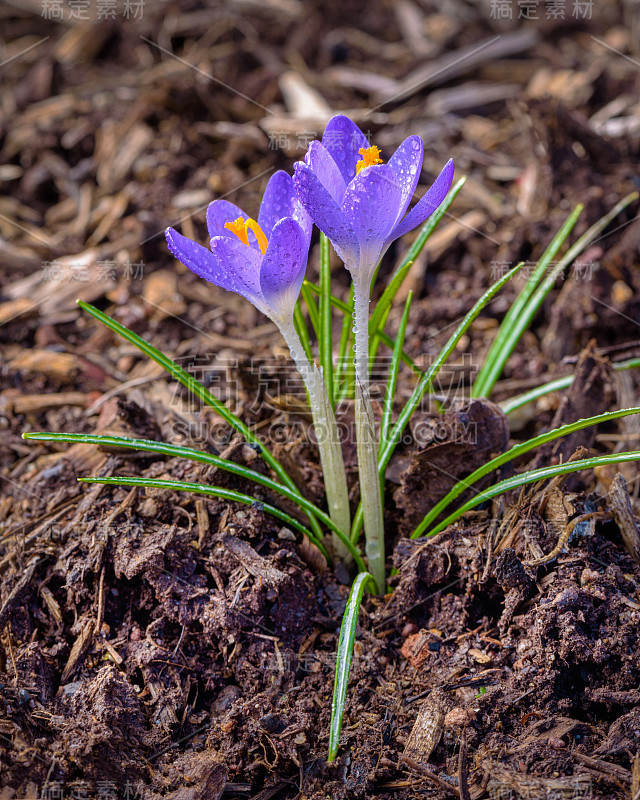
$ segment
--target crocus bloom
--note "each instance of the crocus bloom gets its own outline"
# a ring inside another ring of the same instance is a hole
[[[311,142],[303,162],[296,162],[294,183],[301,202],[317,226],[331,241],[355,280],[359,278],[365,283],[370,280],[381,257],[393,241],[424,222],[438,207],[448,192],[453,178],[454,164],[449,160],[433,184],[413,208],[406,213],[420,176],[423,160],[423,143],[419,136],[413,135],[404,140],[386,164],[382,162],[379,149],[369,143],[360,129],[347,117],[338,114],[328,122],[322,140]]]
[[[278,171],[270,179],[265,190],[257,221],[246,217],[238,207],[224,200],[213,201],[207,210],[207,222],[210,239],[210,250],[169,228],[165,233],[169,249],[174,256],[200,277],[222,288],[241,294],[276,324],[284,338],[309,393],[312,414],[317,434],[329,509],[332,519],[341,530],[348,532],[350,527],[349,500],[343,459],[335,416],[328,397],[322,374],[307,358],[295,328],[293,314],[306,269],[312,226],[311,220],[297,198],[292,179],[286,172]],[[345,558],[345,546],[336,538],[335,543],[336,553]]]
[[[290,321],[305,273],[312,226],[311,220],[297,199],[291,177],[283,171],[278,171],[270,179],[265,190],[257,221],[246,217],[238,207],[226,200],[215,200],[207,209],[207,221],[210,243],[210,250],[169,227],[165,233],[169,249],[174,256],[200,277],[222,288],[242,295],[277,324]]]

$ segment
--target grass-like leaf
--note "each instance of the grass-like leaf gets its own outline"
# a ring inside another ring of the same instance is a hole
[[[496,484],[479,493],[437,525],[429,532],[429,536],[434,536],[453,522],[478,505],[498,495],[527,484],[564,474],[568,474],[591,468],[630,461],[640,461],[640,451],[630,451],[623,453],[618,453],[584,459],[529,471],[512,477]],[[416,538],[414,532],[411,538]]]
[[[444,510],[462,493],[482,478],[506,463],[542,445],[587,427],[603,423],[634,414],[640,413],[640,407],[634,407],[610,412],[573,422],[539,435],[529,440],[519,444],[495,458],[487,462],[464,479],[458,482],[428,513],[412,534],[412,538],[416,538],[422,535]]]
[[[320,551],[328,562],[332,563],[330,557],[322,541],[316,537],[313,533],[295,518],[278,508],[243,493],[221,487],[211,486],[182,481],[120,476],[104,477],[96,477],[78,478],[79,482],[88,483],[95,483],[109,485],[136,486],[188,492],[194,494],[220,498],[259,508],[259,509],[284,522],[290,527],[306,536]]]
[[[383,416],[381,422],[379,438],[380,439],[379,450],[381,452],[386,442],[390,425],[401,360],[401,356],[404,345],[409,314],[414,292],[409,291],[396,336],[395,343],[392,355],[387,381],[387,386]]]
[[[590,227],[547,272],[547,268],[570,233],[582,209],[582,205],[578,206],[562,227],[545,252],[528,282],[505,316],[498,333],[477,376],[472,389],[472,397],[489,397],[508,359],[524,332],[529,326],[557,279],[564,271],[602,232],[621,211],[638,198],[638,192],[633,192],[626,196],[608,213]]]
[[[585,206],[579,204],[567,219],[544,252],[525,285],[507,311],[496,336],[475,379],[472,389],[472,397],[488,397],[506,362],[522,333],[530,323],[532,315],[528,306],[538,285],[552,260],[566,241]]]
[[[305,353],[310,362],[313,362],[313,355],[311,347],[311,340],[307,324],[300,303],[300,299],[298,299],[294,308],[294,325],[299,338]]]
[[[353,371],[353,358],[348,358],[347,353],[353,350],[348,344],[352,345],[353,311],[353,296],[350,297],[349,303],[341,300],[332,294],[330,298],[332,306],[343,314],[343,331],[345,342],[344,350],[342,350],[342,340],[339,360],[336,369],[336,376],[340,371],[340,377],[345,372]],[[401,356],[402,361],[419,377],[425,373],[418,367],[410,356],[403,350]],[[376,335],[383,344],[393,351],[395,344],[395,340],[382,330],[377,328]],[[316,284],[305,280],[304,284],[316,295],[320,296],[320,287]],[[338,396],[341,400],[353,394],[343,390]],[[352,390],[355,383],[355,374],[351,382]]]
[[[110,317],[95,307],[83,301],[77,300],[78,305],[85,311],[132,344],[142,352],[164,368],[170,375],[184,386],[204,403],[214,408],[223,419],[249,442],[258,446],[258,452],[285,485],[300,497],[303,495],[279,462],[244,422],[235,415],[197,380],[172,360],[125,326]],[[317,539],[322,537],[320,525],[312,515],[309,519]]]
[[[301,296],[305,303],[309,317],[310,322],[315,335],[318,340],[320,339],[320,321],[318,305],[304,280],[301,290]]]
[[[571,374],[556,379],[515,397],[500,403],[502,410],[507,415],[535,400],[550,393],[570,387],[574,380],[575,376]],[[612,368],[616,371],[622,371],[640,367],[640,358],[635,358],[624,361],[611,363]]]
[[[317,519],[338,536],[354,559],[364,567],[361,557],[348,538],[334,523],[331,517],[310,501],[277,482],[247,467],[212,454],[177,445],[169,444],[153,440],[137,439],[109,435],[66,433],[31,432],[22,434],[22,438],[29,440],[95,444],[101,446],[118,447],[182,458],[214,466],[258,484],[277,493],[286,498],[308,513],[314,515]],[[320,538],[314,533],[315,539]]]
[[[370,336],[372,336],[382,327],[381,322],[386,312],[390,308],[397,293],[405,280],[414,261],[420,254],[426,243],[440,221],[447,211],[466,182],[466,177],[462,176],[450,190],[445,198],[436,211],[431,215],[422,228],[403,260],[389,280],[372,314],[369,325]]]
[[[355,579],[351,589],[341,624],[336,660],[336,667],[333,692],[329,738],[328,762],[334,761],[338,751],[340,734],[342,726],[347,689],[355,640],[359,610],[364,592],[369,581],[375,588],[375,582],[372,575],[367,572],[361,572]]]
[[[334,380],[335,401],[346,398],[349,392],[349,386],[354,380],[353,358],[351,354],[353,349],[353,323],[354,301],[354,288],[352,283],[348,300],[342,309],[343,317],[339,347],[338,357],[335,369]],[[336,307],[336,298],[332,295],[330,299],[333,306]]]
[[[331,285],[330,256],[330,246],[329,241],[325,234],[320,233],[320,288],[321,292],[319,302],[319,337],[318,341],[319,359],[329,399],[334,407],[333,364],[332,324]]]
[[[381,479],[384,479],[386,468],[408,422],[443,365],[452,353],[460,339],[483,309],[512,277],[522,268],[525,262],[521,262],[508,273],[493,284],[482,296],[465,316],[435,360],[422,376],[393,427],[379,454],[379,472]],[[363,521],[361,504],[359,505],[352,524],[351,539],[353,543],[357,541]]]

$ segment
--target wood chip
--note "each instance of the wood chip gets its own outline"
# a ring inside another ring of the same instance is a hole
[[[381,103],[398,102],[407,98],[427,87],[444,83],[459,75],[474,71],[482,64],[529,50],[538,42],[539,35],[532,27],[504,35],[491,37],[481,42],[450,52],[410,73],[401,83],[395,95],[380,97]]]
[[[574,749],[572,757],[586,766],[606,774],[610,775],[627,784],[631,783],[632,777],[630,770],[616,764],[611,763],[588,756]]]
[[[433,751],[439,742],[443,732],[446,712],[449,704],[447,695],[441,688],[434,688],[419,710],[416,720],[407,741],[401,760],[407,758],[413,762],[426,764]]]
[[[42,374],[54,379],[65,382],[74,380],[80,370],[79,359],[74,354],[57,352],[52,350],[31,349],[23,351],[13,358],[8,365],[12,370],[23,372],[27,374]]]
[[[168,270],[156,270],[144,279],[143,297],[152,309],[152,318],[158,320],[173,316],[177,316],[184,313],[187,307],[178,290],[178,279],[176,273]]]
[[[19,317],[30,316],[36,315],[37,304],[32,299],[25,297],[0,303],[0,326],[5,324]]]
[[[40,594],[44,600],[49,611],[59,626],[63,623],[63,619],[59,604],[48,587],[42,586],[40,589]]]
[[[19,597],[21,592],[28,586],[32,579],[36,568],[41,559],[36,559],[29,565],[21,576],[16,582],[0,608],[0,631],[2,631],[8,619],[12,609]]]
[[[206,501],[202,498],[198,498],[195,502],[198,531],[198,549],[201,549],[207,535],[208,535],[210,528],[209,517],[206,505]]]
[[[249,544],[230,535],[225,535],[222,540],[224,547],[232,553],[250,574],[265,581],[268,585],[278,586],[288,579],[287,575],[274,567],[271,564],[267,559],[259,555]]]
[[[279,83],[287,108],[294,119],[315,120],[320,127],[325,124],[332,115],[332,110],[330,106],[322,96],[304,80],[298,72],[289,71],[280,76]]]
[[[613,479],[609,491],[609,501],[626,549],[629,554],[636,562],[640,563],[640,531],[634,517],[626,481],[621,473],[617,473]]]
[[[82,407],[86,405],[87,395],[83,392],[77,392],[71,391],[57,394],[46,394],[24,395],[16,398],[10,404],[14,414],[36,414],[50,409],[68,406],[77,406]]]
[[[80,634],[76,640],[72,648],[66,665],[61,676],[60,682],[63,686],[72,675],[75,669],[91,643],[93,638],[95,621],[91,619],[85,622]]]
[[[105,639],[101,639],[100,643],[107,651],[111,657],[118,666],[121,666],[124,661],[123,657],[117,652],[113,646],[109,641]]]

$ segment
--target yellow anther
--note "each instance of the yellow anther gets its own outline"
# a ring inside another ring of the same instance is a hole
[[[252,230],[252,231],[256,237],[259,247],[263,255],[265,254],[268,246],[268,240],[266,236],[262,230],[259,224],[253,219],[249,218],[246,222],[246,227]]]
[[[249,245],[247,230],[247,225],[246,221],[243,217],[239,217],[234,221],[225,223],[224,227],[229,230],[239,238],[244,244]]]
[[[357,174],[365,167],[384,163],[380,157],[380,149],[376,146],[371,146],[371,147],[359,149],[358,153],[362,156],[362,160],[359,160],[356,165]]]
[[[268,246],[268,239],[257,222],[250,218],[245,219],[240,217],[234,221],[225,223],[224,227],[229,230],[239,238],[244,244],[249,245],[248,232],[248,228],[254,233],[259,247],[263,255],[265,254]]]

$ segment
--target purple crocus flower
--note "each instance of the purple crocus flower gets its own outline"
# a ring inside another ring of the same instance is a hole
[[[296,162],[294,182],[299,199],[317,226],[330,240],[356,281],[368,286],[379,260],[393,241],[424,222],[437,208],[446,196],[453,178],[454,164],[449,160],[433,184],[413,208],[406,213],[420,176],[423,160],[423,142],[419,136],[413,135],[404,140],[385,165],[379,157],[379,148],[371,146],[358,126],[345,116],[337,115],[328,121],[322,140],[311,142],[303,162]]]
[[[246,217],[240,208],[225,200],[217,200],[208,205],[207,220],[210,243],[210,250],[169,227],[165,232],[168,247],[175,257],[200,277],[222,288],[242,295],[275,323],[289,323],[305,274],[312,226],[311,220],[297,198],[291,177],[285,171],[278,171],[269,179],[262,201],[257,221]]]

